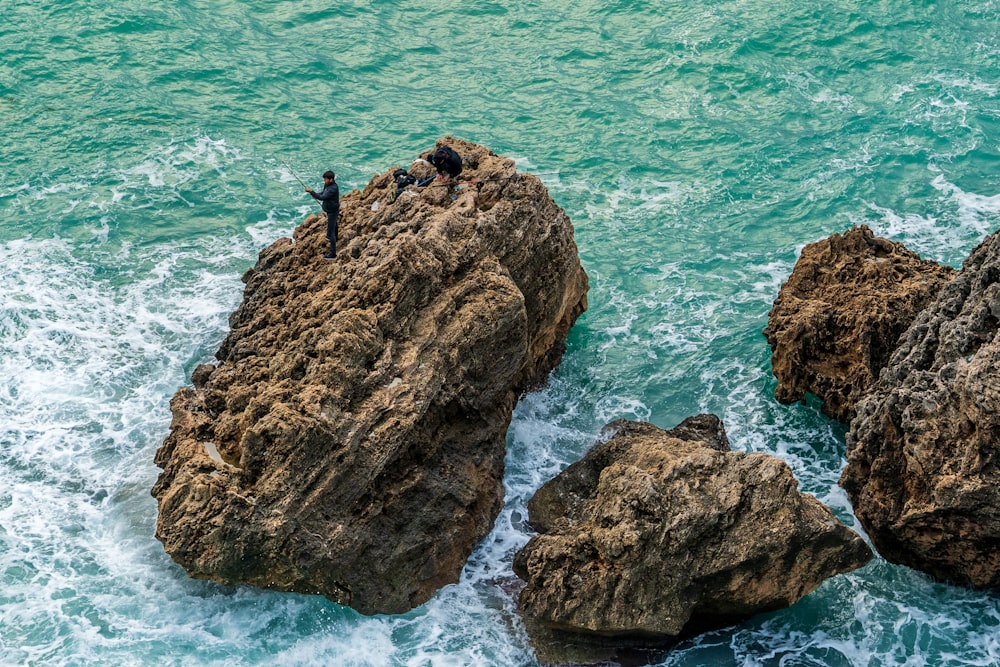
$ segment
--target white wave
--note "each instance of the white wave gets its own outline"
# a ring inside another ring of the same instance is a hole
[[[776,298],[782,284],[787,281],[794,267],[794,262],[783,261],[766,262],[758,267],[754,274],[754,279],[752,286],[755,293],[768,296],[771,301]],[[803,245],[796,249],[795,256],[800,256]]]
[[[966,72],[955,73],[949,72],[941,72],[933,76],[932,80],[936,81],[950,89],[964,89],[992,97],[996,96],[1000,88],[995,82],[989,81],[984,81],[980,78],[972,76]],[[968,106],[963,102],[957,102],[964,106]]]
[[[117,286],[74,258],[71,243],[55,239],[42,241],[23,240],[0,245],[0,371],[5,399],[0,406],[0,520],[0,575],[3,579],[0,608],[5,645],[0,647],[16,661],[34,664],[69,654],[82,664],[102,662],[101,655],[127,650],[132,641],[155,643],[159,629],[142,626],[172,607],[161,586],[200,587],[177,576],[152,534],[156,507],[148,492],[155,475],[151,454],[165,435],[169,417],[166,402],[173,389],[186,383],[191,363],[210,354],[205,342],[219,340],[239,291],[239,282],[225,266],[222,273],[174,271],[179,264],[203,256],[216,260],[225,249],[210,241],[200,248],[147,247],[130,283]],[[184,634],[186,612],[177,608],[170,632]]]
[[[842,111],[850,111],[856,113],[864,113],[864,107],[849,93],[836,91],[825,85],[821,79],[811,72],[789,72],[778,77],[803,97],[813,103],[825,107],[830,106]]]
[[[852,148],[851,154],[847,157],[834,157],[830,162],[831,167],[840,172],[848,172],[852,174],[857,174],[871,171],[877,167],[873,150],[870,140],[864,140],[856,147]],[[829,174],[820,174],[809,179],[810,186],[816,185],[822,180],[829,178]],[[814,202],[817,194],[811,186],[807,197]]]
[[[518,403],[508,434],[507,472],[505,479],[508,502],[519,500],[522,506],[534,491],[581,455],[594,441],[603,423],[589,410],[590,399],[574,390],[572,381],[553,376],[544,390],[525,395]]]
[[[330,633],[300,638],[290,647],[274,654],[272,664],[284,667],[311,666],[319,664],[340,665],[347,667],[387,667],[400,664],[393,636],[394,626],[399,624],[386,619],[372,619],[362,624],[345,628],[343,632]]]
[[[11,197],[19,193],[31,191],[32,187],[28,181],[20,184],[11,186],[0,190],[0,199]]]
[[[292,216],[287,209],[269,209],[265,219],[246,227],[247,232],[256,248],[262,248],[271,244],[280,236],[290,237],[295,226],[315,210],[307,204],[296,207]]]
[[[532,171],[537,169],[537,165],[533,162],[529,156],[506,156],[513,160],[516,168],[519,172]]]
[[[1000,194],[988,195],[966,192],[956,185],[947,181],[944,176],[939,174],[932,180],[931,185],[936,189],[944,194],[957,209],[957,217],[963,228],[972,230],[976,233],[984,236],[996,230],[1000,221]]]
[[[923,257],[955,266],[971,248],[973,243],[972,236],[982,236],[978,231],[973,234],[966,228],[958,228],[954,225],[932,213],[900,213],[890,208],[867,201],[867,208],[878,217],[873,219],[857,215],[848,215],[853,225],[867,224],[875,234],[901,243]]]
[[[225,177],[224,167],[240,161],[244,159],[240,150],[229,146],[225,139],[214,139],[200,134],[191,140],[173,142],[157,147],[137,165],[119,172],[128,184],[136,177],[153,187],[176,186],[201,178],[206,167],[214,170],[218,176]]]
[[[916,87],[912,84],[906,83],[908,84],[893,84],[892,90],[890,98],[894,103],[898,103],[906,96],[915,92]]]
[[[852,215],[853,224],[868,224],[876,234],[901,242],[922,256],[954,265],[959,265],[969,251],[987,235],[997,230],[1000,225],[1000,195],[980,195],[966,192],[948,181],[942,175],[938,175],[930,182],[933,187],[944,194],[943,205],[939,208],[940,212],[916,212],[902,213],[868,201],[867,207],[879,217],[875,220],[866,220]]]

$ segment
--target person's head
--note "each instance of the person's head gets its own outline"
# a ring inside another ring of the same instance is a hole
[[[325,171],[322,176],[325,182],[330,182],[335,180],[335,173],[330,170]]]

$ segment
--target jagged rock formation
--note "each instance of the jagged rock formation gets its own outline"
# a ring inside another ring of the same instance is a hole
[[[464,184],[397,193],[389,171],[342,198],[338,260],[324,262],[325,218],[311,215],[293,234],[262,251],[255,267],[246,274],[244,300],[230,319],[231,331],[217,353],[218,363],[195,369],[192,388],[180,389],[172,400],[172,430],[155,457],[162,473],[151,491],[160,503],[157,535],[170,555],[194,577],[325,595],[367,614],[402,612],[427,600],[440,586],[455,581],[475,544],[488,533],[501,506],[505,435],[518,394],[541,381],[560,360],[569,328],[586,307],[587,277],[580,265],[570,221],[535,176],[516,173],[513,162],[480,146],[448,138],[437,143],[453,146],[465,159]],[[421,178],[435,173],[429,165],[416,164],[410,172]]]
[[[921,258],[900,244],[875,236],[867,226],[861,226],[805,246],[788,280],[782,287],[770,313],[765,335],[772,349],[772,368],[778,382],[774,397],[783,404],[803,400],[807,392],[821,398],[823,413],[848,424],[853,417],[855,406],[876,379],[895,348],[899,337],[954,275],[954,269]]]
[[[943,580],[981,587],[1000,588],[1000,340],[997,335],[1000,320],[1000,233],[988,237],[967,259],[957,277],[944,288],[933,303],[914,321],[871,392],[859,405],[847,439],[848,462],[841,479],[857,515],[878,551],[889,561],[904,564]]]
[[[599,638],[626,638],[636,641],[662,641],[733,622],[758,612],[784,608],[816,588],[825,578],[863,566],[872,556],[864,541],[835,518],[831,511],[810,495],[802,494],[787,464],[769,454],[732,452],[721,422],[714,415],[700,415],[667,432],[647,423],[616,421],[606,427],[605,440],[539,490],[528,504],[530,524],[540,532],[515,556],[514,572],[528,583],[518,598],[526,618],[547,628]]]

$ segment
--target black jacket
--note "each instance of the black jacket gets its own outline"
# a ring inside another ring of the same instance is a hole
[[[429,159],[430,163],[435,166],[439,174],[444,174],[453,177],[457,176],[462,170],[462,159],[459,154],[447,146],[441,146],[432,153]]]
[[[329,218],[336,219],[339,215],[339,189],[337,183],[334,181],[324,187],[323,191],[319,193],[312,191],[310,193],[313,198],[322,202],[322,208],[327,214]]]

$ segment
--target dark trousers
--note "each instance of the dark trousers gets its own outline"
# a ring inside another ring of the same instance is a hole
[[[338,234],[338,215],[327,212],[327,231],[326,236],[331,245],[330,254],[336,256],[336,246]]]

